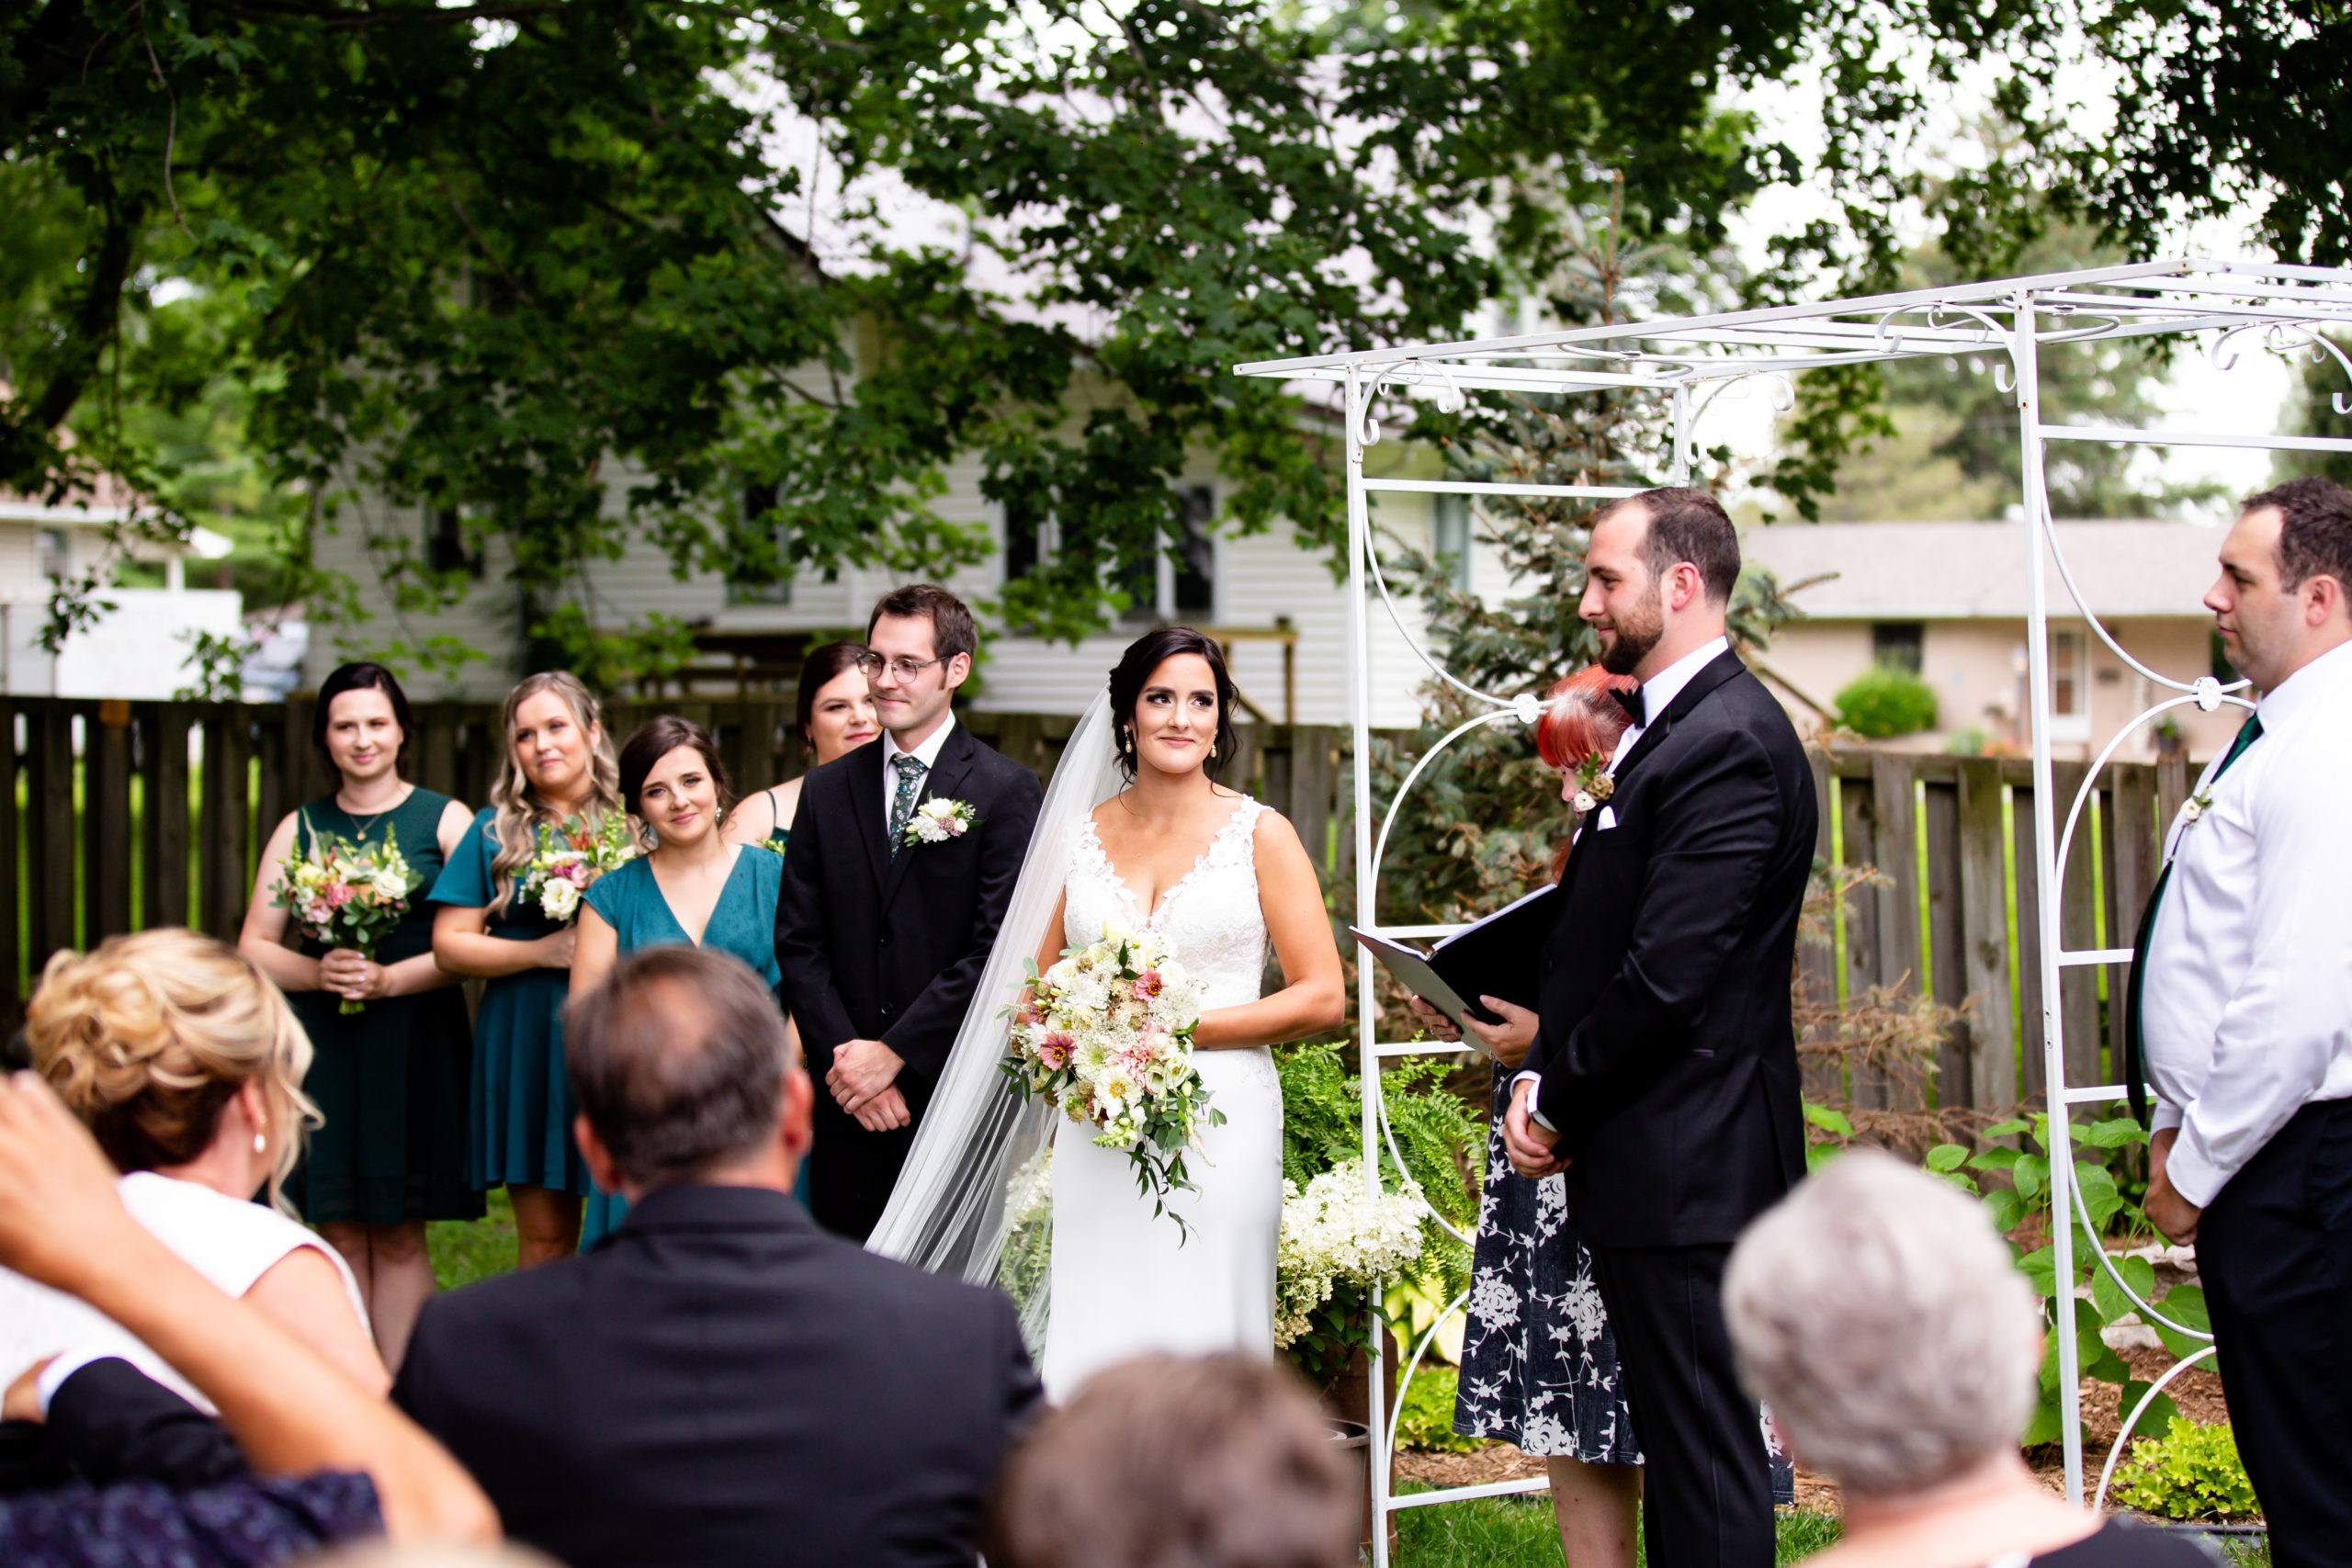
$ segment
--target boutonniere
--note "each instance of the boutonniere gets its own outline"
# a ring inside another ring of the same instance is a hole
[[[2179,825],[2184,829],[2196,823],[2212,807],[2213,801],[2210,787],[2194,792],[2181,806],[2178,815]]]
[[[1571,802],[1573,811],[1580,817],[1590,813],[1611,799],[1613,793],[1613,777],[1605,771],[1606,761],[1597,753],[1577,765],[1575,775],[1577,787]]]
[[[908,847],[945,842],[963,836],[982,820],[968,802],[934,797],[920,804],[901,831],[900,843]]]

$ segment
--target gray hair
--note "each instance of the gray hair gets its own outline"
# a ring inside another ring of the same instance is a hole
[[[565,1016],[567,1071],[582,1111],[626,1179],[647,1188],[688,1179],[753,1156],[776,1137],[790,1049],[781,1014],[769,990],[746,964],[728,954],[673,945],[642,949],[621,959],[603,983],[570,1004]]]
[[[2037,1300],[1979,1205],[1945,1182],[1880,1152],[1864,1148],[1839,1156],[1751,1226],[1733,1251],[1723,1287],[1728,1325],[1743,1381],[1771,1411],[1801,1459],[1856,1495],[1890,1497],[1934,1485],[2016,1444],[2030,1413],[2041,1357]]]

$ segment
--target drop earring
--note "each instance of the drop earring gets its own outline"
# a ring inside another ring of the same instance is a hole
[[[1217,753],[1216,744],[1213,740],[1210,744],[1207,754],[1210,760],[1216,759]]]
[[[266,1154],[267,1146],[265,1130],[257,1127],[254,1133],[253,1142],[254,1152],[257,1155]]]

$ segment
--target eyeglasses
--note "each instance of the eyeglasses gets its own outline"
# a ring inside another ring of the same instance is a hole
[[[864,674],[870,678],[877,676],[886,666],[898,681],[903,683],[911,682],[930,666],[947,662],[947,656],[919,661],[905,656],[888,658],[869,649],[860,654],[855,660],[855,667]]]

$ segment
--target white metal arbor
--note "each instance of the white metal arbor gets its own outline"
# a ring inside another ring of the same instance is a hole
[[[1539,694],[1479,692],[1445,669],[1407,626],[1385,581],[1369,517],[1369,497],[1384,492],[1605,499],[1634,492],[1620,489],[1366,478],[1364,452],[1381,439],[1379,416],[1416,391],[1454,408],[1476,393],[1634,389],[1660,399],[1673,434],[1667,483],[1687,482],[1699,422],[1723,391],[1762,378],[1785,408],[1792,377],[1822,366],[1963,355],[1994,362],[1996,384],[2019,409],[2029,598],[2029,678],[2034,785],[2031,832],[2041,897],[2035,942],[2052,1153],[2051,1191],[2057,1277],[2074,1279],[2074,1225],[2054,1222],[2064,1210],[2087,1214],[2071,1173],[2071,1108],[2122,1099],[2123,1086],[2066,1083],[2060,1001],[2063,968],[2129,963],[2130,949],[2064,950],[2060,936],[2061,886],[2071,840],[2103,768],[2138,728],[2183,705],[2251,706],[2240,688],[2199,671],[2183,680],[2153,671],[2122,649],[2093,613],[2051,529],[2042,457],[2050,441],[2352,452],[2352,440],[2045,423],[2040,402],[2040,355],[2049,345],[2167,336],[2202,339],[2216,372],[2230,370],[2243,346],[2335,359],[2352,385],[2352,361],[2329,335],[2352,335],[2352,271],[2193,258],[1756,310],[1246,364],[1239,374],[1337,386],[1345,409],[1357,925],[1399,937],[1442,935],[1453,927],[1384,926],[1379,914],[1380,869],[1390,829],[1423,772],[1462,735],[1481,725],[1535,721]],[[2096,760],[2060,822],[2052,782],[2048,558],[2092,632],[2118,659],[2170,694],[2141,715]],[[1412,769],[1375,824],[1371,788],[1371,634],[1375,599],[1429,671],[1486,708],[1442,739]],[[1365,1164],[1374,1181],[1384,1153],[1403,1164],[1380,1105],[1375,1072],[1380,1060],[1457,1047],[1379,1041],[1370,965],[1359,978]],[[1377,1519],[1404,1507],[1544,1487],[1541,1478],[1392,1498],[1386,1488],[1396,1419],[1384,1409],[1376,1345],[1372,1390],[1374,1504]],[[2083,1497],[2075,1337],[2058,1335],[2068,1495]],[[2149,1321],[2165,1321],[2134,1292],[2101,1250],[2101,1265]],[[1374,1563],[1386,1568],[1386,1530],[1374,1530]],[[1407,1376],[1426,1352],[1434,1326],[1412,1348]],[[2125,1419],[2128,1432],[2163,1382]]]

